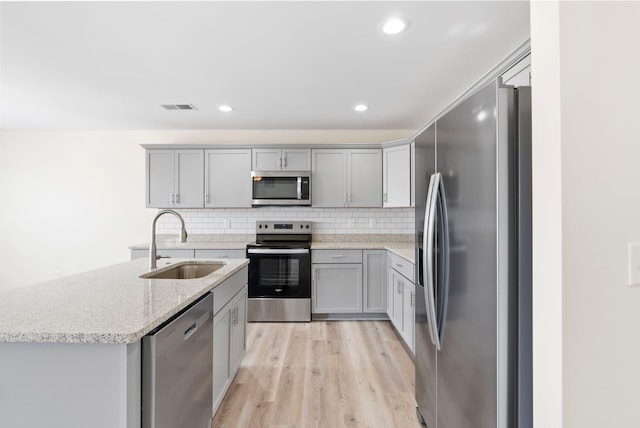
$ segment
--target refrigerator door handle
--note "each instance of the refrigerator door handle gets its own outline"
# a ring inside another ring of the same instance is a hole
[[[436,191],[440,177],[439,173],[431,174],[427,198],[425,212],[425,218],[423,238],[423,262],[425,270],[425,281],[424,288],[426,312],[430,335],[432,343],[439,349],[438,329],[437,329],[435,312],[434,277],[434,267],[433,265],[435,229],[436,201]]]
[[[450,263],[449,227],[446,195],[442,178],[438,181],[437,196],[437,200],[439,220],[438,224],[441,228],[442,234],[440,245],[440,257],[443,263],[441,266],[442,270],[439,276],[442,281],[441,294],[441,312],[437,316],[437,344],[436,344],[438,351],[442,348],[448,303],[449,285]]]

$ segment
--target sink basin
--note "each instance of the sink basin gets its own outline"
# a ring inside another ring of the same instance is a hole
[[[141,275],[140,278],[155,279],[194,279],[206,276],[216,271],[225,266],[225,262],[181,262],[166,268],[164,268]]]

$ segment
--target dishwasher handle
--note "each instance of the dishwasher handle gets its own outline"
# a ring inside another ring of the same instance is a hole
[[[183,336],[183,340],[185,341],[189,339],[198,329],[199,328],[208,321],[211,316],[211,311],[208,311],[205,313],[199,318],[184,332]]]

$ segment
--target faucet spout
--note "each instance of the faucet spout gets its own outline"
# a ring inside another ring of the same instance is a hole
[[[152,228],[151,241],[149,253],[150,265],[150,269],[154,269],[157,268],[156,259],[157,261],[156,234],[156,225],[158,218],[164,214],[169,213],[175,215],[179,219],[181,224],[180,239],[181,244],[187,242],[187,234],[184,220],[180,214],[176,211],[167,209],[158,212],[154,218],[152,224]]]

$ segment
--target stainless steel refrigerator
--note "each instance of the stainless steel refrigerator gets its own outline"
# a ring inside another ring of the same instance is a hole
[[[415,140],[416,224],[416,320],[415,340],[416,396],[418,418],[430,428],[532,428],[531,303],[531,115],[530,87],[507,87],[497,80],[488,84],[460,103],[420,134]]]

